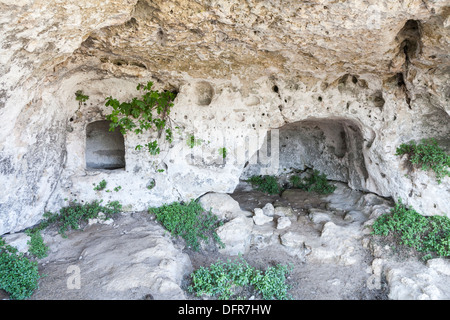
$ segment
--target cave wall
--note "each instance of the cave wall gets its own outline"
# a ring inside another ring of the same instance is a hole
[[[38,222],[45,210],[54,210],[67,203],[65,199],[94,200],[121,200],[128,210],[139,210],[166,202],[194,198],[208,191],[233,192],[246,164],[263,144],[265,133],[291,123],[318,121],[325,124],[335,120],[348,130],[350,124],[356,125],[362,139],[355,148],[358,161],[344,165],[354,171],[363,160],[366,172],[339,177],[348,180],[351,185],[385,196],[399,197],[423,214],[449,214],[449,178],[438,185],[432,174],[419,171],[408,173],[403,159],[394,155],[396,147],[402,142],[435,136],[442,146],[449,147],[450,90],[449,81],[449,8],[443,1],[382,1],[372,5],[361,1],[336,2],[324,0],[285,3],[248,1],[159,1],[135,0],[57,2],[24,0],[18,1],[0,0],[0,117],[2,124],[0,133],[0,234],[23,229]],[[158,158],[133,149],[143,137],[128,135],[124,136],[126,168],[116,170],[86,170],[85,157],[86,126],[93,121],[105,119],[105,98],[110,95],[125,100],[135,96],[136,83],[153,80],[157,89],[178,90],[172,117],[183,129],[172,145],[167,145]],[[122,186],[119,192],[97,192],[92,187],[104,178],[109,187]],[[186,135],[192,133],[205,142],[192,150],[186,147]],[[79,89],[90,97],[85,105],[79,106],[74,94]],[[225,145],[229,151],[224,161],[216,151]],[[148,189],[153,180],[156,187]]]

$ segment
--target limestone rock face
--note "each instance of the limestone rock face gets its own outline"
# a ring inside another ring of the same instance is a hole
[[[299,169],[313,167],[354,188],[402,199],[424,215],[448,214],[449,178],[438,184],[432,172],[408,171],[403,158],[395,156],[396,147],[403,142],[433,137],[445,148],[450,147],[449,58],[449,11],[444,1],[379,1],[373,4],[356,0],[339,2],[328,0],[274,2],[262,1],[121,0],[91,1],[0,0],[0,168],[0,234],[21,230],[36,223],[46,210],[56,210],[65,204],[65,200],[120,200],[128,210],[141,210],[169,202],[196,198],[209,192],[231,193],[237,185],[240,177],[253,172],[277,174],[293,166]],[[109,111],[104,98],[111,96],[123,101],[137,96],[136,84],[154,81],[155,89],[177,91],[178,95],[170,116],[180,129],[171,145],[161,142],[161,155],[153,156],[135,149],[136,145],[156,137],[154,132],[142,135],[128,134],[124,136],[124,167],[115,170],[86,168],[87,125],[104,118]],[[105,178],[110,191],[120,186],[119,192],[95,191],[92,187]],[[90,99],[81,105],[75,99],[76,90],[82,90]],[[203,143],[191,149],[185,141],[192,134]],[[271,153],[265,159],[258,150],[270,142],[265,137],[270,137]],[[225,147],[228,153],[224,159],[218,150]]]

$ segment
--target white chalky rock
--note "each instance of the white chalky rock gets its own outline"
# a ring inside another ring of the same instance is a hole
[[[258,208],[256,208],[255,207],[254,212],[253,220],[256,225],[262,225],[267,223],[273,221],[273,217],[268,216],[264,214],[262,209]]]

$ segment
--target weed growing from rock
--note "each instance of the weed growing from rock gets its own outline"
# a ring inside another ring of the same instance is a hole
[[[37,262],[32,261],[27,258],[15,248],[6,244],[4,240],[0,237],[0,288],[4,290],[10,294],[10,298],[16,300],[21,300],[30,297],[38,287],[38,281],[41,277],[38,271],[38,266]]]
[[[435,172],[437,181],[440,184],[442,180],[445,176],[450,176],[450,172],[447,167],[450,167],[450,155],[447,155],[444,150],[439,147],[435,138],[421,140],[423,142],[417,145],[415,141],[401,144],[396,150],[396,155],[400,156],[406,154],[409,162],[413,165],[419,166],[424,171],[431,169]]]
[[[197,139],[193,134],[189,134],[187,137],[186,142],[190,149],[194,148],[194,146],[200,146],[203,142],[203,140],[201,139]]]
[[[77,90],[75,93],[76,99],[79,103],[80,108],[81,106],[81,105],[89,99],[89,96],[85,95],[82,90]]]
[[[398,202],[389,214],[382,215],[373,223],[373,235],[392,236],[395,242],[411,247],[419,252],[426,253],[425,258],[430,258],[434,255],[446,257],[450,256],[450,219],[445,216],[423,216],[411,208],[407,208],[399,198]]]
[[[186,242],[187,246],[191,247],[194,251],[198,251],[200,248],[200,241],[205,241],[211,238],[222,247],[225,247],[215,230],[217,227],[223,224],[217,217],[209,211],[207,213],[197,201],[192,200],[190,203],[181,203],[175,202],[171,204],[167,204],[157,208],[150,208],[149,213],[155,214],[157,222],[160,222],[174,237],[181,236]]]
[[[222,157],[224,159],[226,158],[227,154],[227,149],[224,147],[218,149],[219,153]]]
[[[111,97],[107,97],[105,105],[113,109],[111,113],[105,117],[111,122],[110,129],[112,131],[119,127],[122,134],[132,131],[136,134],[141,134],[146,131],[153,129],[157,131],[159,139],[163,131],[165,134],[165,140],[169,143],[173,141],[172,120],[169,115],[176,95],[175,93],[168,91],[161,92],[152,90],[153,82],[147,82],[147,84],[138,84],[136,89],[141,92],[141,96],[133,98],[130,102],[120,102],[116,99]],[[160,149],[157,140],[144,144],[151,155],[156,155],[160,153]],[[140,150],[143,146],[139,144],[135,149]]]
[[[80,204],[75,201],[68,206],[67,206],[60,209],[59,213],[46,212],[44,215],[45,220],[33,229],[33,232],[43,229],[51,225],[55,225],[59,227],[59,232],[63,237],[67,237],[66,232],[71,229],[79,229],[81,223],[93,218],[97,218],[100,212],[104,213],[106,219],[108,219],[115,214],[120,213],[122,206],[118,201],[113,201],[108,203],[104,206],[100,205],[102,201],[93,201],[92,203]]]
[[[284,300],[292,298],[288,293],[289,287],[287,283],[287,276],[290,271],[290,267],[279,264],[268,268],[264,272],[251,266],[241,257],[234,261],[227,260],[227,262],[220,261],[207,267],[200,267],[191,274],[192,284],[188,287],[188,291],[197,295],[197,296],[208,295],[221,300],[227,300],[235,297],[242,298],[240,293],[243,289],[248,288],[260,295],[266,300],[275,300],[273,299]]]
[[[28,252],[34,256],[39,259],[41,259],[47,256],[49,248],[48,247],[44,242],[43,238],[39,230],[28,229],[26,232],[27,235],[30,236],[30,240],[27,243],[29,247]]]
[[[94,187],[95,192],[96,191],[100,191],[104,189],[105,189],[105,188],[107,184],[106,180],[103,179],[100,183],[99,181],[99,184]]]

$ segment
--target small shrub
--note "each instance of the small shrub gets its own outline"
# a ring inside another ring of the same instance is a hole
[[[288,293],[289,287],[286,282],[286,277],[290,270],[287,266],[281,265],[270,267],[264,272],[249,265],[244,259],[241,258],[235,261],[219,261],[207,267],[201,267],[193,272],[191,275],[192,284],[188,287],[188,291],[199,296],[206,294],[217,298],[221,300],[227,300],[235,296],[235,290],[238,288],[252,288],[256,293],[261,294],[263,299],[268,300],[272,300],[276,299],[283,300],[292,298]]]
[[[264,300],[274,300],[272,299],[284,300],[291,299],[287,292],[289,287],[286,283],[286,277],[290,270],[288,266],[278,264],[278,265],[271,267],[267,268],[265,272],[258,270],[252,278],[251,283],[262,295]]]
[[[41,230],[50,225],[55,225],[59,226],[59,232],[63,237],[67,237],[65,232],[71,229],[78,229],[81,222],[97,217],[100,212],[104,213],[106,218],[109,218],[113,215],[119,213],[122,207],[118,201],[109,202],[104,206],[100,205],[102,201],[93,201],[92,203],[80,204],[75,202],[66,207],[60,209],[59,213],[46,212],[44,215],[45,220],[38,225],[34,230]]]
[[[29,298],[38,287],[38,281],[41,276],[39,275],[37,262],[31,261],[27,258],[15,248],[6,244],[4,240],[0,237],[0,288],[9,293],[11,299],[18,300]]]
[[[89,96],[85,95],[84,94],[82,90],[78,90],[75,92],[76,100],[80,102],[79,103],[80,107],[82,103],[86,102],[89,98]]]
[[[103,179],[99,184],[94,187],[95,192],[96,191],[99,191],[105,189],[105,188],[107,184],[107,182]]]
[[[435,172],[437,181],[440,184],[442,180],[445,176],[450,176],[450,171],[446,168],[450,167],[450,155],[447,155],[438,145],[435,139],[423,139],[421,144],[416,144],[416,142],[412,141],[407,144],[403,143],[396,150],[396,155],[400,156],[406,154],[409,162],[413,165],[419,166],[424,171],[431,169]]]
[[[171,204],[165,205],[158,208],[150,208],[148,212],[155,214],[157,222],[159,222],[175,237],[180,236],[185,240],[187,245],[195,251],[198,251],[200,247],[200,241],[205,241],[211,238],[223,248],[224,245],[215,231],[217,227],[223,224],[216,216],[210,212],[206,212],[197,201],[192,200],[190,203],[179,203],[175,202]]]
[[[265,176],[253,176],[249,178],[248,182],[250,182],[253,187],[260,191],[270,194],[278,194],[282,191],[275,176],[263,175]]]
[[[290,178],[293,188],[297,188],[305,190],[311,192],[316,192],[322,194],[328,194],[333,193],[336,188],[337,187],[329,183],[325,174],[321,174],[318,170],[314,170],[312,174],[308,178],[301,179],[297,176],[293,176]]]
[[[401,199],[398,202],[389,214],[380,215],[373,225],[373,234],[376,235],[386,236],[391,235],[399,243],[413,248],[419,252],[424,252],[426,258],[430,258],[432,254],[446,257],[450,256],[450,219],[445,216],[422,216],[413,209],[409,208],[402,204]]]
[[[30,236],[30,240],[28,242],[29,247],[28,252],[37,258],[41,259],[42,258],[46,257],[48,255],[48,251],[49,249],[47,245],[45,245],[43,238],[39,230],[34,230],[30,229],[26,231],[26,235]]]

